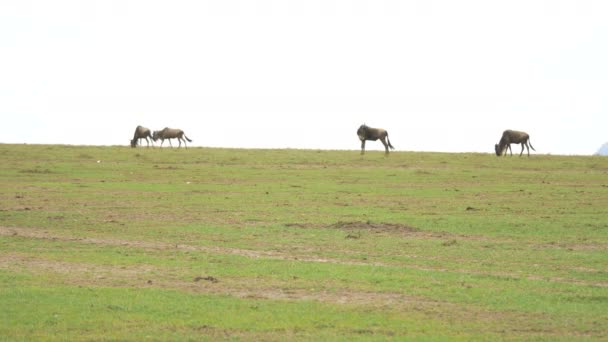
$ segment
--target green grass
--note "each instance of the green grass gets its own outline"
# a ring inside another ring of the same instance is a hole
[[[461,340],[606,340],[608,332],[608,159],[601,157],[545,156],[498,158],[490,154],[393,153],[386,159],[381,152],[369,152],[363,157],[355,151],[191,149],[162,149],[29,145],[0,145],[0,302],[0,336],[5,340],[370,340],[400,339]]]

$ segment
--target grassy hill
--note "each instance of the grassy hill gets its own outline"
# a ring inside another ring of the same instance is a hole
[[[206,148],[168,149],[27,145],[0,145],[0,303],[0,336],[7,340],[208,340],[227,339],[258,340],[338,340],[395,338],[597,340],[608,339],[608,160],[603,157],[530,156],[498,158],[491,154],[393,153],[386,159],[382,152],[370,151],[363,157],[356,151],[210,149]]]

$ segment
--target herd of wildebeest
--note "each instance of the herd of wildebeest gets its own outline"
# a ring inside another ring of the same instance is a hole
[[[145,139],[149,148],[151,138],[153,147],[154,142],[161,139],[161,148],[165,139],[169,140],[169,143],[172,148],[171,139],[177,139],[181,148],[182,140],[186,149],[187,148],[186,141],[193,142],[185,135],[184,130],[164,127],[164,129],[152,132],[151,130],[142,126],[137,126],[131,143],[131,147],[136,148],[141,139]],[[531,148],[535,151],[530,141],[530,137],[526,132],[510,130],[505,130],[498,144],[495,144],[495,152],[497,156],[501,156],[505,154],[508,149],[512,156],[511,144],[521,144],[521,148],[520,156],[522,155],[525,147],[529,158]],[[366,141],[375,141],[379,139],[385,147],[385,154],[389,155],[389,148],[394,149],[389,139],[387,130],[380,128],[373,128],[363,124],[358,128],[357,133],[358,137],[361,142],[361,154],[364,154]]]

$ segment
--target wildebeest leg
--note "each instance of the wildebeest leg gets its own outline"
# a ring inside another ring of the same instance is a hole
[[[365,142],[366,142],[365,140],[361,140],[361,155],[363,155],[365,150]]]
[[[388,145],[386,141],[386,138],[384,137],[380,139],[385,148],[385,155],[388,155],[389,153]]]
[[[521,147],[520,158],[522,155],[524,150],[525,142],[523,142],[521,143]]]
[[[510,145],[511,144],[507,144],[507,149],[509,150],[510,154],[511,157],[512,155],[512,149]],[[505,154],[506,156],[506,152],[505,150]]]
[[[528,146],[528,142],[526,141],[525,140],[522,144],[521,149],[522,154],[524,151],[524,146],[522,145],[526,145],[526,151],[528,151],[528,158],[530,155],[530,146]]]
[[[171,138],[166,139],[169,141],[170,145],[171,149],[172,147],[172,145]]]

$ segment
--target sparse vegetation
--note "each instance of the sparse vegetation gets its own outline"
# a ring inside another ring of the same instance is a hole
[[[497,158],[492,154],[394,153],[387,159],[382,152],[334,151],[206,149],[131,149],[127,147],[104,147],[0,145],[0,302],[0,336],[7,340],[222,340],[324,340],[413,338],[478,339],[605,340],[608,336],[608,220],[608,159],[601,157],[572,157],[533,155],[529,158]]]

